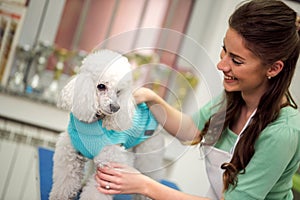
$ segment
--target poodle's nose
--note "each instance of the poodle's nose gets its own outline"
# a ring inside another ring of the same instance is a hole
[[[110,110],[115,113],[116,112],[120,109],[120,106],[117,104],[110,104]]]

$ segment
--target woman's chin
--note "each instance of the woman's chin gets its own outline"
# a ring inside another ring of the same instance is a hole
[[[227,92],[234,92],[241,91],[239,89],[232,87],[228,87],[224,86],[224,90]]]

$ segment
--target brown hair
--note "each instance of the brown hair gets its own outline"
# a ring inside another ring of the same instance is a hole
[[[243,37],[245,45],[249,50],[259,57],[264,66],[269,66],[280,59],[284,64],[283,70],[276,76],[269,80],[271,85],[261,98],[255,114],[251,122],[244,132],[237,145],[233,154],[231,161],[222,165],[221,168],[225,170],[223,176],[224,190],[228,189],[229,185],[236,186],[238,179],[237,177],[239,173],[245,173],[245,169],[255,152],[255,142],[265,127],[277,118],[282,107],[287,105],[282,105],[281,100],[285,95],[288,100],[288,105],[297,108],[297,106],[290,93],[289,89],[299,55],[300,47],[299,30],[296,26],[296,20],[297,16],[296,12],[280,1],[274,0],[254,0],[243,2],[235,11],[229,19],[229,26],[239,33]],[[203,137],[211,127],[223,125],[219,131],[221,132],[234,121],[238,118],[242,107],[245,103],[241,96],[241,92],[225,92],[224,105],[206,124],[202,132],[200,137]]]

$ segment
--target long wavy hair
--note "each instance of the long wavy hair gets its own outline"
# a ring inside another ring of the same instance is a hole
[[[236,31],[243,37],[246,48],[259,57],[264,66],[270,66],[276,61],[281,60],[284,64],[283,70],[276,76],[269,80],[270,86],[261,98],[258,105],[257,110],[250,124],[245,130],[234,151],[232,158],[229,163],[224,163],[221,167],[224,171],[223,177],[224,191],[228,189],[231,184],[233,188],[237,185],[239,173],[245,173],[246,166],[250,161],[255,152],[255,142],[266,126],[278,118],[281,108],[288,105],[297,108],[297,106],[290,93],[289,89],[294,73],[300,50],[299,28],[296,24],[296,20],[297,16],[296,12],[280,1],[274,0],[254,0],[243,2],[229,18],[229,26]],[[238,120],[241,109],[245,104],[240,92],[226,92],[223,101],[224,103],[220,110],[206,123],[204,128],[201,133],[199,140],[205,136],[209,129],[219,131],[220,133],[234,121]],[[289,103],[282,105],[282,99],[285,95]],[[210,127],[217,127],[216,129]]]

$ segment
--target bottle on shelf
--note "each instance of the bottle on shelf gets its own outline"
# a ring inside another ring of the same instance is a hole
[[[45,71],[48,61],[49,56],[50,56],[53,51],[53,47],[52,46],[49,42],[45,41],[41,41],[35,49],[34,51],[34,55],[32,59],[32,63],[31,63],[26,82],[26,94],[36,98],[39,98],[40,96],[43,92],[45,85],[43,82],[43,72]]]
[[[12,72],[13,75],[10,78],[8,82],[7,88],[9,92],[12,92],[18,94],[23,94],[25,89],[25,74],[28,66],[28,62],[32,55],[32,50],[30,46],[28,45],[21,45],[23,46],[18,46],[16,49],[16,71]]]
[[[62,75],[63,71],[65,67],[65,63],[67,60],[72,54],[73,53],[64,48],[57,48],[54,50],[54,54],[57,59],[57,60],[53,74],[53,78],[51,82],[48,87],[45,88],[42,96],[43,100],[44,100],[50,103],[55,103],[57,100],[60,88],[59,87],[59,82]]]

